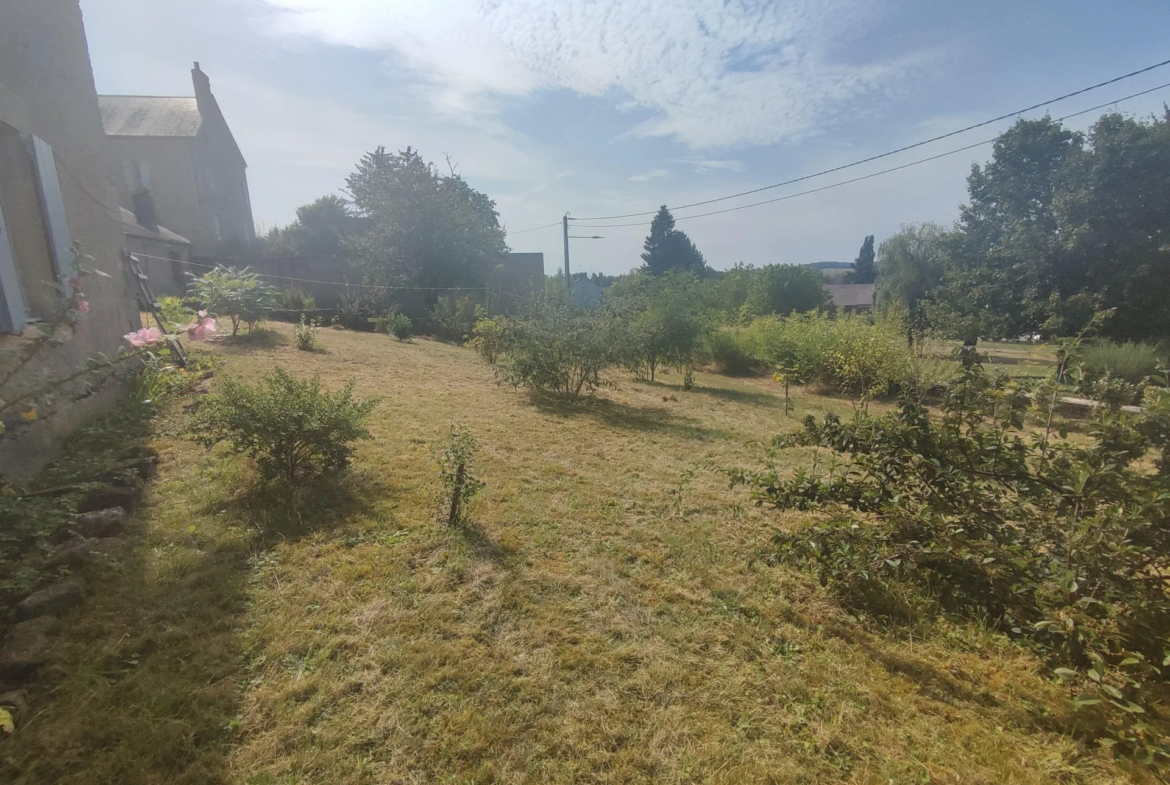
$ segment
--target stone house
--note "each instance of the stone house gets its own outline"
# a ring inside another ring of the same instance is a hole
[[[194,97],[121,96],[99,95],[101,116],[115,166],[120,170],[119,193],[122,204],[140,215],[145,201],[159,222],[190,241],[193,255],[212,256],[233,245],[242,252],[256,239],[246,173],[246,162],[211,90],[209,79],[196,62],[192,71]]]
[[[38,388],[45,378],[61,378],[98,353],[115,354],[124,334],[140,326],[138,312],[122,259],[123,236],[117,218],[119,209],[78,0],[7,0],[0,4],[0,398],[13,401]],[[58,390],[52,398],[36,397],[36,419],[28,412],[3,412],[4,435],[0,436],[0,476],[13,481],[30,478],[53,455],[67,432],[115,402],[122,389],[112,382],[94,387],[81,383]],[[18,373],[12,373],[47,323],[60,312],[68,280],[74,273],[72,243],[79,242],[88,256],[84,266],[99,272],[82,281],[89,309],[76,324],[63,330],[60,344],[43,344]]]
[[[869,283],[867,284],[834,284],[826,286],[831,298],[832,305],[838,312],[871,313],[874,307],[875,284]]]

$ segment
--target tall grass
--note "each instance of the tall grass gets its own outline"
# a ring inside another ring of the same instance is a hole
[[[760,361],[784,370],[793,378],[830,387],[842,393],[870,396],[887,394],[914,375],[914,354],[906,339],[904,322],[897,313],[881,315],[873,322],[861,315],[847,314],[834,318],[817,313],[780,319],[767,317],[756,320],[745,331],[750,353]]]
[[[1158,370],[1160,362],[1158,348],[1149,344],[1132,342],[1118,343],[1108,340],[1102,340],[1082,349],[1082,368],[1089,379],[1096,379],[1106,375],[1132,383],[1139,384]]]
[[[722,374],[730,376],[748,376],[757,368],[759,358],[756,352],[756,340],[748,330],[737,328],[725,328],[713,331],[707,338],[706,348],[717,371]]]

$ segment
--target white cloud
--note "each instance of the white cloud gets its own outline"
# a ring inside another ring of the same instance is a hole
[[[683,164],[689,166],[697,173],[702,174],[706,174],[716,170],[721,171],[742,172],[744,167],[741,162],[737,160],[727,160],[711,159],[700,157],[690,157],[686,158],[682,158],[670,159],[674,162]]]
[[[668,169],[655,169],[648,172],[628,177],[629,181],[636,182],[644,182],[661,178],[669,177],[671,173]]]
[[[853,65],[835,61],[830,52],[866,18],[868,0],[539,0],[264,0],[278,11],[273,30],[280,35],[308,36],[331,44],[394,52],[419,77],[433,106],[446,114],[482,124],[497,111],[502,98],[562,87],[593,97],[613,92],[622,104],[654,110],[656,116],[634,129],[633,135],[674,137],[695,149],[776,142],[807,137],[838,111],[858,112],[852,104],[864,96],[889,88],[918,63],[915,55],[877,63]]]

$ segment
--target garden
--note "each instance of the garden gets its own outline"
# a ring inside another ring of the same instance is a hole
[[[555,292],[515,313],[492,313],[455,299],[435,303],[436,336],[414,336],[410,318],[387,310],[357,330],[306,318],[287,324],[265,319],[287,297],[248,273],[222,269],[194,284],[189,297],[164,304],[164,324],[126,336],[135,393],[115,415],[78,433],[62,458],[26,489],[8,489],[0,504],[23,521],[2,546],[5,605],[50,580],[84,579],[86,602],[64,616],[0,750],[6,781],[27,783],[366,782],[1156,782],[1165,744],[1161,670],[1166,656],[1166,394],[1156,352],[1095,339],[1106,312],[1055,348],[1003,343],[977,352],[910,329],[906,314],[713,317],[688,277],[628,280],[598,311],[574,309]],[[129,455],[149,455],[153,469],[123,532],[83,559],[63,563],[57,538],[72,506]],[[1059,405],[1065,395],[1090,395],[1103,405],[1079,414]],[[186,347],[186,368],[167,352],[168,339]]]

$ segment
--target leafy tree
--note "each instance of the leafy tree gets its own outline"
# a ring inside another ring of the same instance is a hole
[[[1045,319],[1047,296],[1055,288],[1059,270],[1059,227],[1054,208],[1062,167],[1083,145],[1082,137],[1048,117],[1036,120],[1021,120],[996,140],[992,160],[985,165],[974,165],[968,180],[970,203],[961,207],[958,229],[948,244],[947,285],[933,298],[939,305],[937,312],[951,331],[969,340],[974,337],[1008,337],[1036,331]]]
[[[1163,306],[1170,295],[1170,234],[1164,217],[1170,209],[1170,113],[1144,121],[1115,114],[1101,116],[1087,135],[1075,134],[1049,118],[1019,122],[997,140],[991,162],[974,168],[968,180],[970,204],[963,207],[957,230],[947,241],[947,267],[941,288],[931,296],[935,313],[951,332],[966,337],[1005,337],[1034,332],[1061,333],[1075,328],[1087,310],[1116,307],[1118,315],[1105,326],[1106,334],[1121,339],[1162,338],[1170,331],[1170,311]]]
[[[876,277],[874,239],[874,235],[867,235],[864,240],[854,265],[854,269],[846,275],[846,283],[875,283]]]
[[[712,273],[707,295],[709,306],[725,315],[725,319],[730,323],[746,321],[746,304],[752,287],[760,271],[752,265],[740,262],[728,270]]]
[[[229,319],[232,325],[232,336],[237,335],[241,323],[247,323],[250,332],[256,324],[265,320],[270,312],[276,305],[276,293],[274,287],[262,280],[258,274],[249,272],[248,268],[238,270],[220,265],[202,276],[192,278],[188,291],[188,297],[201,303],[203,308],[217,317]]]
[[[537,308],[526,318],[510,320],[503,332],[505,363],[496,367],[497,376],[517,387],[523,386],[536,393],[551,393],[574,399],[607,384],[601,377],[601,372],[614,364],[615,355],[611,318],[602,312],[577,310],[560,303],[553,302]]]
[[[887,239],[880,245],[876,264],[877,276],[877,304],[900,303],[907,309],[910,329],[920,328],[925,320],[924,301],[927,295],[940,281],[943,273],[944,231],[938,224],[925,223],[904,225],[898,233]]]
[[[623,365],[639,377],[654,381],[657,369],[663,363],[681,368],[689,364],[702,343],[706,325],[701,310],[700,282],[694,274],[687,272],[671,272],[658,277],[632,276],[646,285],[636,289],[634,294],[611,302],[619,311],[615,340]]]
[[[442,175],[414,149],[389,154],[381,147],[365,155],[346,181],[356,214],[369,219],[370,227],[352,242],[354,254],[371,284],[438,287],[481,286],[487,274],[508,249],[493,200],[472,188],[457,174]],[[435,291],[426,298],[427,308],[433,307],[438,296]]]
[[[1105,115],[1089,130],[1086,146],[1075,149],[1064,163],[1058,178],[1059,190],[1054,202],[1062,264],[1053,287],[1063,300],[1082,294],[1095,296],[1099,308],[1117,308],[1116,315],[1103,326],[1106,334],[1122,340],[1164,339],[1170,332],[1170,217],[1170,109],[1161,117],[1146,121],[1115,114]]]
[[[825,307],[829,302],[829,296],[824,284],[824,277],[817,271],[801,265],[783,265],[773,264],[760,269],[749,291],[745,305],[746,310],[755,315],[803,313]]]
[[[655,275],[671,270],[681,270],[702,274],[707,266],[702,254],[684,232],[675,229],[675,220],[664,204],[651,222],[651,230],[644,243],[644,250],[641,256],[647,271]]]

